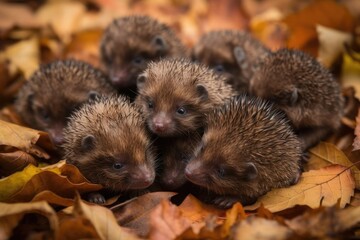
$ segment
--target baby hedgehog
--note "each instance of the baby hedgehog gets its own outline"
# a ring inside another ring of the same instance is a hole
[[[65,155],[67,162],[77,166],[83,175],[91,182],[101,184],[107,189],[114,193],[127,191],[144,189],[148,187],[153,183],[155,176],[155,158],[150,139],[146,131],[145,122],[139,110],[134,104],[130,103],[129,99],[123,96],[115,97],[117,96],[105,97],[103,96],[84,106],[73,114],[65,131],[65,141],[64,145]],[[91,200],[101,203],[105,201],[104,197],[100,196],[100,198]]]
[[[94,68],[90,65],[84,62],[73,60],[66,60],[62,61],[56,61],[43,66],[33,74],[31,78],[27,81],[18,93],[15,105],[17,111],[26,124],[33,128],[48,132],[54,144],[58,146],[62,144],[64,138],[63,133],[63,129],[66,125],[67,119],[73,111],[92,98],[100,94],[112,94],[116,92],[106,81],[106,77],[101,71]]]
[[[195,132],[190,135],[186,136],[171,138],[159,138],[160,160],[161,160],[162,170],[160,176],[160,183],[165,190],[176,190],[183,186],[187,181],[185,177],[184,171],[187,164],[188,163],[201,139],[201,135],[199,132]]]
[[[254,203],[258,198],[274,188],[285,187],[296,183],[300,177],[301,171],[300,165],[301,153],[300,143],[297,137],[293,132],[285,116],[274,108],[271,104],[258,98],[253,98],[242,95],[233,98],[223,106],[208,114],[207,118],[208,124],[199,146],[185,169],[186,178],[193,183],[202,187],[212,193],[217,194],[213,197],[206,200],[222,208],[228,208],[238,200],[244,205]]]
[[[205,66],[193,63],[189,60],[183,59],[166,59],[156,62],[151,62],[143,74],[139,76],[138,81],[139,94],[136,99],[135,102],[142,107],[149,128],[152,132],[161,137],[172,137],[184,135],[203,127],[204,123],[204,114],[208,112],[214,107],[221,104],[227,99],[236,94],[230,85],[226,84],[223,78],[215,73]]]
[[[255,73],[251,80],[250,87],[251,93],[264,99],[267,99],[273,102],[282,110],[286,113],[302,142],[302,147],[304,151],[315,145],[321,140],[325,138],[339,127],[343,111],[343,99],[341,95],[340,87],[329,71],[322,66],[311,56],[297,50],[282,49],[272,54],[266,58],[261,69]]]
[[[214,31],[204,34],[193,48],[192,55],[193,59],[205,64],[211,68],[216,72],[225,76],[228,83],[232,85],[235,90],[248,92],[249,82],[252,76],[256,70],[260,68],[261,62],[266,56],[270,54],[270,50],[266,48],[263,44],[256,39],[252,37],[250,33],[242,31],[228,30],[221,30],[219,31]]]
[[[107,28],[103,35],[100,48],[102,62],[108,73],[112,84],[120,91],[131,95],[131,91],[136,92],[136,80],[139,74],[146,68],[147,64],[150,60],[156,60],[165,57],[187,56],[185,47],[177,37],[170,27],[148,16],[128,16],[115,19]]]

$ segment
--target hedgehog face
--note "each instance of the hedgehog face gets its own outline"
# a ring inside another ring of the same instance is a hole
[[[227,137],[224,135],[218,134],[213,130],[214,135],[210,136],[206,133],[204,134],[202,142],[196,151],[195,151],[193,159],[188,163],[185,169],[185,175],[188,180],[195,184],[205,188],[213,192],[220,194],[233,194],[245,184],[250,184],[256,180],[258,172],[254,164],[243,157],[239,152],[236,144],[225,145],[224,143],[230,142],[226,139],[220,139]]]
[[[163,148],[162,153],[162,173],[160,177],[160,182],[166,189],[173,190],[178,188],[185,184],[186,180],[184,172],[186,165],[189,161],[195,149],[198,142],[197,136],[192,136],[194,137],[188,138],[167,139],[167,145]]]
[[[155,178],[155,160],[150,148],[148,142],[144,142],[142,137],[136,136],[122,136],[117,134],[118,139],[123,138],[121,142],[109,135],[108,136],[96,137],[93,135],[88,135],[83,137],[80,144],[77,148],[78,153],[80,157],[72,162],[73,164],[77,166],[87,179],[88,178],[92,182],[100,184],[114,191],[122,191],[148,188],[153,182]],[[118,141],[118,145],[114,144]]]
[[[135,91],[136,85],[136,80],[138,76],[146,67],[149,61],[158,59],[169,55],[169,44],[163,35],[162,31],[165,31],[162,25],[153,19],[146,17],[137,16],[139,17],[128,17],[115,19],[106,30],[103,36],[100,49],[101,51],[101,59],[110,77],[111,83],[119,90],[123,90],[129,88]]]

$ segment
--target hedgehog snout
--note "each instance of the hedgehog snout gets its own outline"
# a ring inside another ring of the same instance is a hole
[[[152,123],[154,131],[160,133],[165,132],[169,129],[171,122],[171,118],[166,115],[166,113],[162,112],[158,113],[160,114],[155,115],[152,121]]]
[[[203,170],[204,166],[202,165],[200,161],[192,161],[186,166],[185,171],[185,175],[188,180],[196,184],[206,183],[206,175]]]
[[[132,173],[131,174],[131,180],[130,187],[133,189],[142,189],[148,187],[154,182],[155,176],[155,171],[145,166],[140,166]]]

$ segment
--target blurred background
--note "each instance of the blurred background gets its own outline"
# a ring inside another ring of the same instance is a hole
[[[301,1],[291,0],[194,0],[63,0],[0,1],[0,106],[4,107],[11,103],[15,94],[24,81],[37,69],[39,65],[56,59],[71,58],[81,59],[99,67],[99,42],[103,29],[116,17],[133,14],[148,14],[173,27],[186,45],[190,47],[197,41],[201,34],[216,29],[239,29],[249,31],[267,46],[273,50],[285,47],[300,49],[311,54],[331,70],[342,83],[343,87],[351,86],[353,94],[360,97],[360,0],[305,0]]]

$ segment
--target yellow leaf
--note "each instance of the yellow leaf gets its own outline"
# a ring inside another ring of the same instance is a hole
[[[312,208],[316,208],[320,206],[331,206],[336,204],[340,198],[340,207],[344,208],[346,204],[350,202],[351,195],[353,197],[355,184],[351,174],[350,170],[345,167],[338,165],[332,165],[318,170],[312,170],[308,172],[304,172],[301,177],[299,182],[297,184],[287,188],[274,189],[262,197],[254,204],[250,206],[246,206],[244,210],[253,210],[257,208],[262,204],[272,212],[277,212],[298,205],[306,205]]]
[[[308,164],[304,167],[308,170],[315,170],[333,164],[338,164],[346,167],[350,167],[352,173],[355,180],[355,185],[357,189],[360,189],[360,170],[349,160],[345,154],[334,145],[326,142],[322,142],[313,148],[309,150],[310,154],[310,158]]]
[[[283,226],[276,221],[253,216],[251,216],[246,219],[237,223],[233,228],[233,235],[231,239],[255,239],[260,240],[273,239],[275,240],[292,239],[288,237],[291,236],[292,232],[288,227]]]
[[[40,131],[24,127],[14,124],[0,120],[0,145],[12,146],[39,157],[42,158],[49,159],[50,157],[40,146],[36,145],[38,140],[42,139],[43,143],[45,141],[51,143],[47,133]]]
[[[25,214],[32,213],[39,214],[46,217],[49,223],[50,227],[50,231],[54,234],[56,234],[58,229],[58,219],[55,212],[49,205],[49,204],[44,201],[40,202],[24,203],[8,204],[4,203],[0,203],[0,239],[9,239],[12,235],[12,231],[19,223]]]
[[[41,172],[42,172],[42,170],[30,164],[24,169],[20,172],[17,172],[13,174],[8,177],[1,179],[0,180],[0,201],[3,201],[10,197],[10,196],[18,191],[35,175]],[[48,169],[48,170],[58,174],[60,174],[60,170],[58,168],[54,168],[52,169]]]
[[[10,61],[10,68],[12,73],[17,72],[18,69],[24,74],[25,78],[29,78],[38,67],[39,67],[40,61],[39,41],[37,37],[32,38],[27,40],[21,41],[15,44],[8,46],[1,54],[0,52],[0,57],[6,59]]]
[[[344,51],[344,43],[350,44],[352,40],[352,36],[351,33],[345,32],[330,28],[320,25],[316,25],[316,30],[318,35],[319,43],[318,58],[316,59],[326,67],[330,68],[337,59]]]
[[[106,239],[130,240],[134,239],[135,240],[140,239],[131,233],[126,229],[119,226],[112,212],[107,208],[97,205],[89,205],[81,201],[79,197],[76,197],[75,204],[71,214],[86,219],[93,225],[101,239],[108,240]]]

